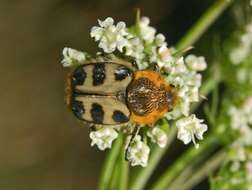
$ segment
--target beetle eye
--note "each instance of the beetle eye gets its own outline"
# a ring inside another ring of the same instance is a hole
[[[173,105],[174,99],[174,97],[172,93],[171,92],[167,92],[166,95],[166,99],[168,103],[170,106]]]

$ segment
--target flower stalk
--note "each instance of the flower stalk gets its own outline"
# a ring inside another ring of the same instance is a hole
[[[196,171],[192,172],[193,174],[189,179],[179,187],[180,189],[181,190],[189,190],[194,186],[196,185],[206,177],[208,176],[217,169],[217,167],[223,162],[223,158],[224,160],[226,154],[224,150],[222,150],[212,156],[210,159],[205,162],[203,166]]]
[[[175,181],[172,182],[172,183],[167,190],[179,189],[182,190],[188,190],[195,186],[196,185],[202,180],[214,171],[215,171],[218,166],[223,162],[223,158],[224,159],[226,154],[224,150],[220,150],[220,151],[216,153],[209,159],[202,164],[196,171],[194,167],[190,167],[187,169],[186,169],[180,174],[181,178],[178,177]]]
[[[151,189],[152,190],[163,190],[169,186],[169,185],[175,178],[177,176],[183,171],[186,166],[195,161],[195,157],[196,159],[200,154],[201,156],[211,148],[215,146],[216,146],[216,138],[214,135],[210,135],[203,141],[198,149],[197,149],[194,147],[192,147],[185,152],[180,158],[176,160],[176,162],[172,164],[172,166],[168,168],[165,172],[154,184]]]
[[[234,0],[217,0],[201,17],[187,33],[179,42],[176,47],[180,50],[188,47],[195,43],[203,34],[214,22],[224,11],[232,2]]]
[[[117,160],[119,153],[120,155],[121,148],[123,144],[123,139],[122,135],[119,135],[119,136],[115,142],[114,143],[112,149],[111,148],[107,154],[102,170],[101,175],[99,182],[98,190],[108,190],[109,185],[111,177],[112,177],[114,167]]]

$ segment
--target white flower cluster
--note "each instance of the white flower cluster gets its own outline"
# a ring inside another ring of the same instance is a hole
[[[165,116],[169,120],[175,120],[179,119],[176,124],[178,131],[178,138],[187,144],[191,141],[198,147],[195,141],[195,137],[201,141],[203,138],[203,134],[207,129],[206,125],[201,123],[204,121],[197,119],[195,115],[190,115],[190,103],[199,101],[199,89],[201,85],[201,76],[198,72],[206,69],[207,65],[204,57],[198,57],[194,55],[189,55],[184,58],[181,53],[173,48],[168,48],[163,34],[157,33],[155,28],[150,26],[150,20],[146,17],[139,18],[137,23],[134,26],[127,28],[124,22],[115,23],[113,19],[109,17],[103,21],[98,20],[99,26],[92,27],[90,35],[98,44],[98,46],[105,55],[114,54],[119,56],[128,60],[133,60],[136,64],[138,70],[147,69],[155,69],[162,73],[162,77],[170,84],[176,87],[177,95],[177,102],[172,111]],[[147,144],[148,141],[156,144],[162,148],[167,144],[167,136],[160,126],[155,126],[147,131],[146,135],[148,138],[146,143],[141,140],[141,136],[137,135],[128,146],[126,156],[133,166],[137,165],[146,166],[148,162],[148,158],[150,150]],[[91,146],[96,145],[101,151],[111,147],[113,142],[118,136],[118,132],[112,127],[105,127],[89,133],[92,140]],[[62,62],[63,66],[67,67],[82,63],[90,58],[87,53],[82,52],[66,47],[63,51],[64,58]]]
[[[245,28],[245,32],[240,36],[239,41],[239,45],[238,43],[237,47],[230,51],[230,52],[229,56],[231,61],[234,65],[238,65],[239,64],[248,57],[251,51],[252,45],[252,23],[248,23]]]
[[[244,135],[251,135],[251,146],[252,144],[252,128],[251,130],[252,122],[252,97],[248,97],[242,106],[243,107],[238,108],[234,106],[232,106],[229,110],[228,114],[229,114],[231,120],[230,123],[232,129],[237,130],[240,132],[243,137],[242,139],[245,140]]]
[[[129,35],[128,34],[126,31],[126,25],[124,22],[120,22],[116,24],[118,25],[114,25],[114,20],[110,17],[109,17],[104,20],[105,21],[98,20],[100,26],[98,27],[96,26],[92,27],[90,35],[96,40],[94,41],[99,41],[99,48],[104,49],[102,50],[106,53],[111,53],[115,51],[117,49],[121,52],[123,51],[123,47],[125,47],[127,43],[127,39],[125,38]]]
[[[64,57],[62,61],[61,61],[63,65],[63,67],[70,67],[76,65],[78,65],[84,63],[87,59],[88,56],[87,53],[83,52],[70,48],[65,47],[63,50],[63,55]]]
[[[106,127],[104,127],[96,131],[92,131],[90,134],[90,137],[92,140],[91,146],[97,145],[100,150],[104,150],[108,148],[111,148],[112,144],[112,143],[118,136],[118,134],[114,129]]]
[[[246,170],[245,176],[251,181],[252,173],[251,167],[252,161],[252,151],[251,153],[252,145],[252,97],[248,97],[242,106],[238,108],[234,106],[231,107],[228,114],[229,114],[230,118],[230,125],[233,130],[238,133],[237,138],[233,143],[230,148],[229,158],[232,162],[230,170],[234,172],[238,171],[242,166],[245,166]]]
[[[179,102],[177,107],[175,107],[174,111],[167,114],[167,118],[170,119],[175,119],[180,116],[182,115],[187,116],[189,115],[190,107],[191,102],[195,102],[199,101],[199,89],[201,85],[201,81],[202,77],[201,74],[197,73],[197,71],[201,71],[205,69],[206,69],[206,63],[204,57],[197,57],[194,55],[188,55],[185,59],[182,57],[172,62],[165,64],[165,70],[167,71],[166,80],[170,83],[177,87],[178,91]]]

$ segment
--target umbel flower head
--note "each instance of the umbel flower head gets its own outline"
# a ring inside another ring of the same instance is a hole
[[[228,126],[229,124],[229,129],[235,133],[235,137],[233,142],[229,146],[227,149],[227,153],[225,157],[225,160],[222,165],[220,171],[217,175],[216,179],[214,179],[213,184],[221,188],[224,187],[229,187],[229,189],[246,189],[250,190],[252,187],[252,126],[252,120],[251,122],[252,114],[252,96],[250,96],[245,98],[244,102],[240,105],[231,105],[228,113],[229,121]]]
[[[207,126],[194,115],[190,115],[190,107],[191,103],[199,101],[200,98],[199,91],[202,76],[198,72],[206,69],[207,65],[204,56],[188,55],[184,57],[174,48],[168,47],[164,34],[156,33],[156,29],[150,25],[150,20],[146,17],[138,18],[136,24],[127,28],[124,22],[115,23],[114,19],[109,17],[104,20],[98,20],[98,25],[91,28],[90,35],[98,45],[99,50],[96,54],[112,57],[119,57],[124,60],[135,63],[136,70],[153,70],[155,67],[163,80],[175,88],[177,97],[173,109],[168,112],[162,119],[167,122],[175,120],[178,131],[177,138],[186,144],[193,142],[197,147],[199,146],[196,142],[196,138],[202,141],[204,132],[207,130]],[[112,147],[113,141],[119,137],[118,133],[123,133],[127,136],[130,142],[125,143],[126,157],[132,166],[140,165],[144,167],[147,166],[150,152],[149,144],[156,143],[159,147],[164,148],[167,142],[167,133],[158,122],[150,126],[143,124],[137,127],[136,123],[129,122],[127,126],[120,127],[112,126],[101,127],[90,133],[91,143],[92,146],[96,145],[101,151]],[[91,56],[85,52],[74,50],[66,47],[63,51],[64,58],[62,62],[64,67],[68,67],[83,64],[84,61],[92,60]]]

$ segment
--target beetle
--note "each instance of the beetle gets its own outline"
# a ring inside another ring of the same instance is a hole
[[[91,125],[100,125],[104,126],[108,125],[125,125],[130,122],[139,125],[145,124],[152,126],[161,118],[174,107],[177,97],[175,87],[167,83],[162,77],[160,73],[154,70],[137,70],[135,66],[131,62],[117,58],[118,57],[103,57],[101,56],[90,60],[74,68],[68,77],[67,92],[67,104],[77,118]]]

